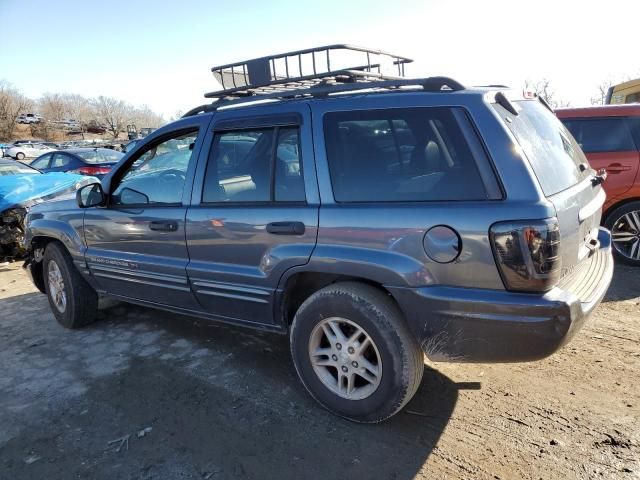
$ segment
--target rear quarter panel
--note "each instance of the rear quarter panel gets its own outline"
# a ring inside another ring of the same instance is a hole
[[[495,222],[509,220],[546,218],[556,215],[553,206],[541,193],[528,164],[514,146],[514,141],[486,102],[483,94],[477,92],[467,93],[458,92],[445,94],[411,93],[363,96],[357,100],[331,99],[311,103],[313,111],[314,146],[319,187],[321,196],[320,225],[317,245],[307,269],[358,276],[391,286],[422,286],[435,284],[494,289],[505,289],[496,267],[489,241],[489,228]],[[440,202],[338,204],[334,200],[324,142],[323,115],[328,112],[356,110],[432,106],[455,106],[465,108],[489,154],[499,179],[504,179],[504,200]],[[430,259],[423,249],[423,239],[428,229],[437,225],[447,225],[457,231],[462,239],[462,253],[453,263],[441,264]]]

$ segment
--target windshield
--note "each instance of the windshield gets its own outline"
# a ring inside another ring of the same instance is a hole
[[[124,156],[122,153],[112,150],[95,150],[75,153],[80,157],[87,163],[95,164],[104,163],[112,163],[117,162]]]
[[[506,124],[514,135],[531,165],[545,195],[550,196],[571,187],[591,174],[588,162],[582,151],[570,133],[551,111],[549,111],[539,100],[525,100],[513,102],[519,112],[517,116],[512,115],[496,103],[494,107],[502,117],[506,119]]]
[[[0,176],[4,176],[24,174],[39,174],[39,171],[24,165],[14,162],[8,163],[0,162]]]

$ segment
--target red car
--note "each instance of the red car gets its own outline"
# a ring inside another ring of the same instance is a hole
[[[639,173],[640,157],[640,104],[612,106],[598,106],[583,108],[558,109],[556,114],[572,134],[580,145],[592,167],[597,170],[604,168],[609,173],[604,185],[607,197],[603,210],[603,224],[612,231],[614,250],[618,258],[632,265],[640,266],[640,177]]]

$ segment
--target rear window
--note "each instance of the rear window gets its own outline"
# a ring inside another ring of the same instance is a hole
[[[493,104],[496,111],[506,120],[506,124],[516,138],[535,174],[545,195],[549,196],[571,187],[590,175],[589,165],[584,155],[572,135],[551,111],[549,111],[539,100],[525,100],[513,102],[519,112],[516,117],[497,104]]]
[[[439,201],[450,200],[483,200],[487,198],[487,193],[472,151],[458,122],[466,118],[462,110],[453,108],[411,108],[327,113],[324,118],[325,141],[335,200],[339,202]]]
[[[636,150],[636,149],[626,117],[611,117],[609,118],[569,119],[561,119],[564,124],[572,134],[585,153],[620,152]]]
[[[106,163],[112,163],[117,162],[124,156],[122,153],[112,150],[97,151],[93,150],[94,151],[79,152],[75,153],[87,163],[95,164]]]

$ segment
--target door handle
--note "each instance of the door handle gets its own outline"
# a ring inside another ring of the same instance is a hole
[[[614,163],[606,167],[606,170],[611,173],[617,173],[631,170],[631,167],[627,165],[623,165],[618,163]]]
[[[305,225],[301,222],[274,222],[267,224],[266,229],[268,233],[279,235],[300,235],[304,234],[305,230]]]
[[[154,231],[174,232],[178,230],[178,223],[175,221],[150,221],[149,228]]]

